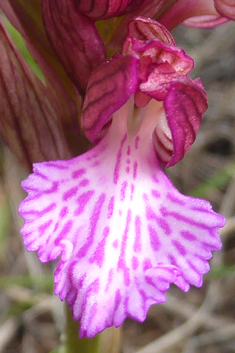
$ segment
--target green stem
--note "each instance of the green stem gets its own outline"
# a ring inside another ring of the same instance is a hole
[[[100,335],[96,335],[95,337],[91,339],[85,338],[79,339],[78,335],[78,331],[79,323],[73,320],[70,309],[69,308],[67,304],[66,305],[66,336],[67,334],[66,343],[66,353],[100,353],[100,348],[99,350],[100,342]]]

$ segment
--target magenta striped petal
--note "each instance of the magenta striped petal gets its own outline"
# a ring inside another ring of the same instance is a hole
[[[169,89],[170,84],[172,80],[173,79],[179,76],[179,74],[169,63],[165,62],[163,63],[157,64],[155,68],[153,68],[151,73],[148,75],[148,79],[144,82],[140,84],[139,88],[141,92],[146,94],[151,97],[156,99],[157,100],[164,100],[165,96]]]
[[[176,45],[174,39],[168,30],[162,25],[156,21],[149,18],[138,16],[131,20],[129,24],[128,31],[128,35],[138,40],[148,41],[157,39],[164,43]]]
[[[166,301],[165,292],[169,287],[170,283],[174,283],[186,292],[190,284],[201,287],[203,274],[209,271],[208,261],[212,256],[211,251],[221,249],[221,244],[217,232],[224,224],[223,217],[213,212],[208,202],[182,195],[175,189],[160,167],[151,140],[152,130],[142,126],[137,136],[129,136],[126,132],[126,120],[130,110],[134,109],[132,100],[114,114],[112,126],[98,145],[83,155],[67,161],[46,162],[34,165],[34,173],[21,185],[28,193],[28,197],[21,203],[19,212],[25,221],[22,231],[25,246],[30,251],[37,251],[41,261],[46,262],[61,256],[55,272],[55,292],[61,299],[67,301],[72,310],[74,319],[80,321],[80,337],[91,337],[112,325],[119,327],[127,316],[140,321],[144,320],[150,305]]]
[[[149,57],[149,67],[146,67],[146,71],[150,71],[153,64],[167,63],[171,65],[176,72],[181,75],[185,75],[189,73],[193,68],[194,63],[192,58],[185,54],[183,50],[173,45],[166,44],[157,39],[149,41],[145,41],[137,40],[132,37],[127,37],[127,38],[123,46],[123,54],[132,54],[140,57],[140,63],[142,58],[142,60],[146,60],[146,57]]]
[[[89,80],[81,117],[81,126],[87,138],[92,142],[97,142],[104,136],[107,131],[108,123],[110,121],[112,114],[125,104],[130,97],[134,94],[137,88],[138,80],[137,70],[138,60],[136,57],[129,55],[124,56],[116,55],[113,59],[102,64],[96,69],[92,73]]]
[[[134,37],[131,36],[127,38],[123,46],[123,54],[130,54],[138,57],[139,59],[138,71],[139,85],[136,97],[135,98],[137,107],[143,106],[144,102],[149,100],[144,99],[144,96],[147,95],[158,100],[164,100],[166,94],[172,80],[180,75],[187,75],[192,70],[194,63],[192,58],[186,55],[184,51],[172,44],[167,44],[170,40],[170,33],[162,26],[158,25],[156,21],[152,21],[151,26],[148,22],[146,23],[140,18],[138,18],[131,23],[129,32],[132,32]],[[162,38],[164,42],[159,40],[158,38]],[[140,95],[141,91],[144,95]]]
[[[179,76],[171,81],[169,89],[164,100],[164,104],[165,114],[161,114],[161,119],[159,119],[153,135],[153,139],[156,153],[161,164],[166,167],[172,166],[180,161],[188,151],[195,140],[198,131],[202,120],[202,117],[208,106],[206,94],[199,79],[192,80],[186,76]]]

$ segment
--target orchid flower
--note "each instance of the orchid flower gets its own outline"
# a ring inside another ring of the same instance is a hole
[[[161,166],[169,167],[180,161],[187,152],[194,141],[207,105],[206,94],[199,79],[193,80],[186,75],[193,69],[193,60],[177,47],[172,37],[165,27],[152,20],[137,16],[130,22],[128,36],[123,45],[122,53],[114,55],[112,59],[99,63],[89,74],[81,118],[81,126],[88,139],[97,145],[85,153],[73,159],[34,163],[33,172],[21,185],[28,195],[20,205],[19,212],[25,221],[22,231],[26,250],[38,252],[39,259],[43,262],[54,260],[61,256],[54,274],[55,290],[62,300],[66,300],[72,310],[73,318],[80,321],[80,337],[86,336],[90,338],[112,325],[119,327],[127,316],[139,321],[145,320],[148,309],[153,304],[161,303],[166,300],[165,293],[172,282],[186,292],[191,285],[202,286],[202,276],[209,271],[208,261],[212,256],[211,252],[222,248],[217,230],[224,225],[224,218],[214,212],[208,202],[180,194],[164,173]]]
[[[199,79],[193,80],[186,75],[193,69],[193,60],[177,47],[168,30],[182,22],[189,25],[214,26],[234,18],[234,0],[177,0],[110,0],[104,1],[64,0],[0,0],[0,7],[25,40],[29,50],[43,72],[45,85],[37,78],[22,58],[1,24],[0,27],[0,44],[1,102],[0,131],[4,140],[29,171],[34,161],[34,172],[21,184],[29,196],[21,203],[19,211],[25,221],[22,231],[26,248],[30,251],[37,251],[41,261],[46,262],[60,257],[55,274],[55,293],[68,302],[75,320],[80,320],[80,336],[91,337],[111,325],[120,326],[127,316],[143,322],[150,305],[166,301],[165,293],[172,282],[186,292],[190,285],[201,286],[203,274],[209,271],[208,261],[212,251],[220,249],[221,245],[217,232],[224,223],[223,217],[213,212],[208,202],[182,195],[176,190],[160,167],[170,167],[182,159],[194,141],[207,105],[206,93]],[[95,147],[83,154],[90,144],[79,130],[78,117],[80,117],[82,130]],[[214,16],[210,22],[200,16]],[[148,18],[158,19],[162,25]],[[71,159],[76,153],[80,156]]]

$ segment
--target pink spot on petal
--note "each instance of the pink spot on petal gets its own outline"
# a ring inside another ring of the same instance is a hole
[[[56,232],[60,224],[58,221],[55,225],[53,233],[54,232]]]
[[[73,225],[73,221],[72,220],[68,220],[65,224],[60,232],[57,237],[55,241],[55,245],[58,245],[61,240],[66,238],[67,234],[71,231]]]
[[[133,199],[135,187],[134,184],[131,184],[131,202]]]
[[[90,259],[89,262],[92,263],[96,262],[99,267],[101,268],[103,265],[104,260],[105,250],[106,239],[109,234],[109,227],[105,227],[103,231],[103,237],[102,239],[99,243],[93,255]]]
[[[90,190],[80,195],[77,200],[76,200],[79,206],[75,211],[74,214],[76,216],[78,216],[84,212],[85,207],[88,203],[94,194],[94,190]]]
[[[184,231],[181,231],[181,236],[185,239],[191,241],[196,241],[197,239],[196,234],[195,236],[192,232],[186,231],[182,230]]]
[[[157,184],[159,184],[159,180],[155,174],[153,174],[152,177],[152,181]]]
[[[113,214],[114,208],[114,200],[115,202],[114,196],[112,196],[109,201],[108,206],[108,214],[107,216],[109,220]]]
[[[27,215],[36,215],[37,217],[41,217],[46,215],[46,214],[51,212],[55,210],[56,206],[56,203],[52,203],[47,207],[45,208],[40,211],[38,211],[34,209],[31,210],[26,212],[25,210],[25,214]]]
[[[115,302],[114,311],[116,311],[120,304],[121,300],[121,294],[119,289],[117,289],[115,295]]]
[[[120,192],[120,201],[124,201],[125,200],[127,185],[128,187],[128,182],[126,181],[125,180],[122,184],[122,186]]]
[[[179,221],[183,221],[183,222],[192,226],[196,226],[207,231],[210,227],[205,224],[201,222],[198,222],[189,217],[185,217],[187,216],[181,214],[178,212],[172,212],[168,211],[166,207],[161,207],[161,209],[160,210],[164,217],[169,216],[170,216],[173,218],[174,218]]]
[[[51,188],[44,191],[45,194],[49,194],[56,193],[58,190],[59,182],[54,182],[53,181],[52,186]]]
[[[137,269],[139,265],[139,261],[137,257],[133,257],[132,260],[132,266],[133,270],[136,270]]]
[[[107,292],[110,286],[110,284],[111,284],[114,277],[114,269],[110,269],[108,276],[106,288],[105,287],[105,292]]]
[[[133,167],[133,175],[134,181],[136,179],[137,175],[137,171],[138,165],[137,161],[135,161]]]
[[[98,167],[96,166],[100,165],[100,161],[96,160],[91,166],[92,167]]]
[[[62,208],[59,215],[60,218],[64,218],[68,213],[68,206],[67,208],[66,206]]]
[[[168,254],[167,256],[171,264],[177,267],[179,267],[177,265],[177,261],[175,257],[171,254]]]
[[[34,172],[35,175],[40,177],[41,178],[45,180],[49,180],[49,178],[45,175],[37,170],[37,167],[35,167],[33,168]]]
[[[158,217],[152,209],[148,206],[146,208],[146,216],[148,220],[152,220],[156,222],[159,227],[163,229],[163,230],[166,235],[170,235],[172,232],[169,224],[164,218]]]
[[[46,166],[52,168],[54,168],[60,170],[64,170],[68,169],[68,168],[67,164],[66,166],[62,164],[57,161],[56,162],[50,161],[52,162],[46,162]]]
[[[63,198],[64,201],[69,201],[67,200],[73,197],[76,196],[78,190],[78,186],[76,186],[72,188],[64,193]]]
[[[89,185],[89,180],[87,179],[83,179],[79,184],[80,187],[85,187]]]
[[[85,172],[86,174],[86,170],[87,169],[83,168],[81,169],[80,169],[76,171],[75,170],[72,174],[72,178],[74,179],[77,179],[83,175]]]
[[[152,264],[150,260],[151,259],[145,259],[143,262],[143,271],[145,271],[151,268],[152,268]]]
[[[48,220],[47,222],[39,226],[39,231],[41,237],[50,226],[53,222],[53,220]]]
[[[151,189],[151,193],[153,197],[157,199],[161,197],[161,195],[159,191],[153,189],[152,191]]]
[[[156,230],[152,227],[149,224],[148,228],[150,239],[150,243],[152,247],[153,251],[159,251],[161,247],[161,243],[157,234]]]
[[[89,226],[90,232],[88,236],[86,242],[79,251],[77,255],[77,257],[81,258],[85,256],[86,256],[88,250],[92,244],[94,240],[95,233],[98,221],[99,221],[100,215],[105,199],[105,195],[104,193],[100,195],[100,196],[95,204],[94,208],[93,208],[91,216],[89,222],[90,220],[90,228]]]
[[[114,170],[113,179],[114,184],[118,184],[117,183],[119,179],[120,168],[122,155],[122,149],[124,144],[127,139],[127,135],[125,135],[121,141],[119,150],[117,154],[116,162]]]
[[[135,149],[138,149],[140,137],[138,135],[135,140]]]
[[[174,246],[178,251],[180,255],[185,256],[187,253],[186,249],[184,247],[181,243],[176,240],[172,240],[172,243]]]
[[[185,202],[181,199],[178,198],[170,193],[169,194],[168,192],[167,197],[170,201],[179,205],[184,206],[185,204]]]

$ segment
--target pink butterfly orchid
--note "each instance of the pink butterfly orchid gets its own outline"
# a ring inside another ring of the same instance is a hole
[[[91,142],[96,143],[95,147],[74,159],[51,161],[34,164],[33,173],[21,184],[29,196],[20,204],[19,212],[25,221],[22,231],[26,250],[37,251],[42,263],[60,258],[54,275],[55,293],[68,302],[75,320],[80,320],[80,336],[92,337],[111,325],[120,326],[127,316],[143,322],[150,306],[166,300],[165,293],[172,282],[186,292],[190,285],[202,286],[202,275],[209,271],[208,261],[212,256],[212,251],[222,248],[217,230],[224,225],[224,218],[213,211],[209,202],[180,194],[162,171],[161,165],[168,167],[180,161],[187,152],[194,141],[207,105],[206,94],[199,79],[192,80],[187,75],[193,67],[193,60],[177,47],[172,37],[165,27],[152,20],[137,16],[130,22],[128,35],[123,45],[122,53],[107,61],[99,55],[88,60],[93,69],[88,75],[86,88],[78,79],[78,84],[85,96],[81,118],[82,129]],[[80,56],[81,64],[80,73],[83,68],[83,62],[87,56],[85,47]],[[91,12],[100,14],[103,9]],[[117,11],[114,5],[109,11]],[[64,51],[64,61],[68,59]],[[123,1],[123,10],[127,3]],[[76,65],[75,56],[72,65]]]

